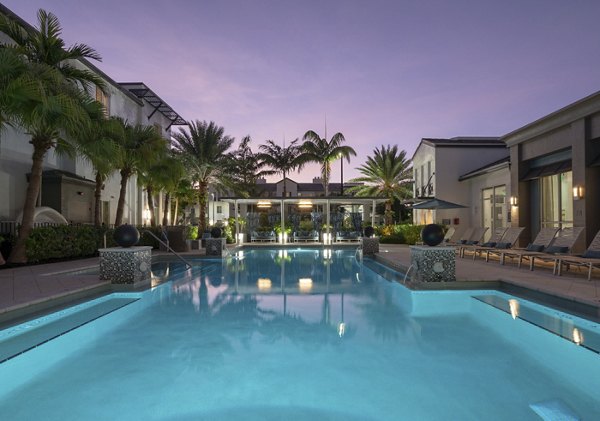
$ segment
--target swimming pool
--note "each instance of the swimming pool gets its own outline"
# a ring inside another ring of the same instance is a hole
[[[0,365],[0,419],[93,420],[302,419],[360,420],[437,419],[540,419],[537,414],[575,414],[584,419],[595,419],[600,412],[600,346],[597,324],[494,291],[413,292],[380,276],[392,273],[373,262],[358,265],[353,251],[313,249],[261,250],[244,250],[233,259],[200,262],[189,271],[177,262],[153,268],[156,275],[168,277],[170,281],[140,294],[117,293],[0,333],[0,350],[9,348]]]

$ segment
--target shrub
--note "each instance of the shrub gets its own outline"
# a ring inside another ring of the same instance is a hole
[[[193,225],[188,227],[187,239],[191,240],[195,240],[198,239],[198,234],[199,230],[198,226]]]
[[[380,236],[380,242],[383,243],[404,244],[415,245],[420,239],[420,234],[423,227],[422,225],[403,224],[396,224],[398,225],[381,226],[376,229],[377,234]]]
[[[34,228],[26,242],[26,252],[28,261],[34,263],[48,260],[83,257],[96,255],[99,243],[99,231],[96,227],[90,226],[79,226],[59,225],[57,226],[51,226]]]

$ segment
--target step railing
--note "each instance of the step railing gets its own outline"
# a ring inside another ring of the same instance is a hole
[[[156,240],[162,245],[166,248],[167,252],[171,252],[190,268],[192,268],[192,265],[185,259],[171,248],[168,243],[163,241],[153,233],[152,232],[148,230],[146,230],[142,231],[148,234]]]

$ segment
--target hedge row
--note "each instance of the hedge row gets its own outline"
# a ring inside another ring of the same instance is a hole
[[[376,230],[380,238],[380,243],[395,244],[406,244],[413,245],[420,241],[420,234],[424,226],[425,225],[397,224],[399,225],[384,226],[378,227]]]
[[[113,237],[114,230],[89,226],[80,226],[60,225],[34,228],[31,233],[26,244],[26,251],[28,262],[34,263],[52,260],[86,257],[97,255],[97,249],[104,247],[104,239],[106,233],[106,247],[116,247]],[[144,232],[139,227],[141,234],[139,245],[146,246],[158,247],[158,242],[144,230],[151,231],[160,238],[160,228],[143,227]]]

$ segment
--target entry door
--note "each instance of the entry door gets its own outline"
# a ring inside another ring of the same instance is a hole
[[[506,186],[503,185],[494,187],[488,188],[482,190],[482,226],[489,228],[484,237],[485,241],[489,240],[489,239],[496,228],[506,227],[507,223]]]

